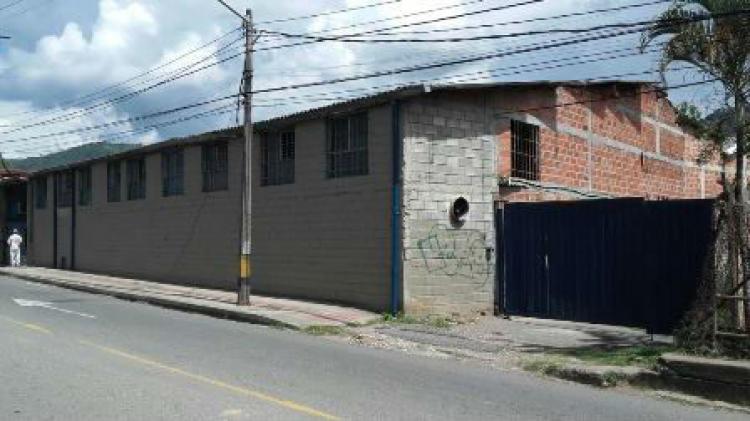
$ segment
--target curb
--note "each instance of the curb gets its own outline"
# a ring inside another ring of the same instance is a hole
[[[641,385],[652,382],[659,377],[659,373],[654,371],[635,367],[606,366],[570,365],[560,366],[553,365],[543,369],[542,372],[546,375],[566,380],[598,387],[603,388],[615,387],[622,384],[637,385]]]
[[[750,406],[750,386],[741,384],[723,382],[714,380],[682,376],[662,366],[657,370],[652,370],[634,367],[570,365],[563,366],[549,366],[541,370],[544,375],[602,388],[608,388],[622,385],[659,390],[665,390],[743,406]]]
[[[306,327],[265,316],[223,307],[216,304],[212,305],[207,305],[199,300],[187,298],[183,298],[179,300],[162,296],[113,290],[109,288],[99,287],[51,278],[42,278],[25,274],[9,273],[0,270],[0,274],[37,283],[90,293],[110,296],[131,301],[145,302],[167,308],[202,314],[210,316],[263,325],[281,327],[296,330],[302,330]]]

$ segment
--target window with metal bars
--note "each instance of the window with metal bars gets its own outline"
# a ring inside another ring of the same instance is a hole
[[[108,202],[121,202],[121,161],[115,161],[113,162],[108,162],[107,167],[107,198]]]
[[[363,112],[344,117],[329,119],[327,126],[327,178],[333,178],[363,175],[368,174],[368,114]]]
[[[511,122],[511,177],[519,178],[536,181],[539,180],[539,126],[513,120]]]
[[[47,176],[42,176],[42,177],[34,179],[32,186],[34,193],[34,204],[36,209],[46,209],[47,205],[48,185]]]
[[[228,146],[226,142],[222,142],[202,146],[202,188],[203,192],[210,192],[228,190]]]
[[[161,158],[162,180],[162,194],[164,197],[181,195],[184,193],[184,154],[182,148],[176,148],[161,152]]]
[[[88,167],[81,168],[77,170],[78,194],[78,206],[87,206],[91,205],[92,199],[92,189],[91,166],[86,166]]]
[[[136,200],[145,199],[146,195],[146,175],[145,158],[137,158],[135,159],[130,159],[126,161],[127,193],[127,200]]]
[[[295,131],[286,131],[279,133],[265,133],[261,139],[261,186],[291,184],[295,182]]]
[[[66,171],[61,173],[56,174],[57,192],[57,207],[60,208],[71,207],[73,202],[74,186],[73,171]]]

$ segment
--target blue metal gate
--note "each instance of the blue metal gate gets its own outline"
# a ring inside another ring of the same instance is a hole
[[[713,201],[707,200],[686,200],[649,202],[639,199],[616,199],[609,200],[507,204],[498,214],[499,286],[500,301],[508,314],[598,323],[643,327],[654,333],[670,333],[692,301],[707,258],[712,232]]]

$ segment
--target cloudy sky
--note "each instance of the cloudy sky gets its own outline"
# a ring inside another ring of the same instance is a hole
[[[143,119],[138,117],[238,93],[242,64],[242,35],[238,28],[240,21],[215,0],[0,0],[0,34],[13,37],[0,42],[0,151],[7,157],[37,155],[98,140],[145,143],[235,125],[237,117],[232,99]],[[259,30],[325,36],[380,30],[373,38],[456,38],[562,28],[585,28],[602,24],[640,21],[652,18],[668,4],[651,0],[549,0],[511,7],[529,0],[315,0],[227,0],[239,11],[251,6]],[[324,86],[255,95],[254,119],[263,119],[324,104],[329,101],[375,92],[414,81],[466,81],[609,78],[657,80],[655,54],[637,54],[638,35],[632,35],[435,69]],[[506,51],[583,35],[565,34],[541,35],[447,43],[372,43],[310,42],[262,32],[256,48],[254,89],[260,90]],[[670,92],[673,101],[694,101],[706,105],[714,99],[710,89],[687,89]],[[508,23],[648,2],[657,4],[614,12],[512,24]],[[696,74],[677,70],[668,74],[668,82],[673,85],[696,79]],[[318,17],[274,22],[309,15]],[[423,25],[412,24],[434,20],[440,21]],[[349,8],[347,13],[329,13]]]

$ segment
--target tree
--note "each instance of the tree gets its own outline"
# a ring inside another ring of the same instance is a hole
[[[708,78],[721,84],[725,95],[726,108],[733,111],[730,124],[724,119],[723,127],[732,126],[734,132],[730,139],[723,129],[717,132],[715,125],[702,125],[702,136],[713,135],[713,142],[726,143],[729,139],[734,143],[735,179],[724,183],[730,219],[741,260],[742,274],[735,279],[736,285],[741,285],[740,279],[747,279],[750,275],[750,251],[747,244],[746,227],[747,204],[745,178],[745,163],[748,150],[748,96],[750,92],[750,0],[676,0],[669,8],[658,16],[654,23],[644,33],[641,44],[642,50],[656,39],[666,35],[670,38],[663,47],[660,62],[662,78],[670,65],[676,62],[686,63],[694,67]],[[682,114],[688,123],[697,115],[686,109]],[[745,319],[750,321],[750,305],[745,305]],[[750,298],[750,288],[745,288],[746,295]],[[750,322],[745,327],[750,328]]]

